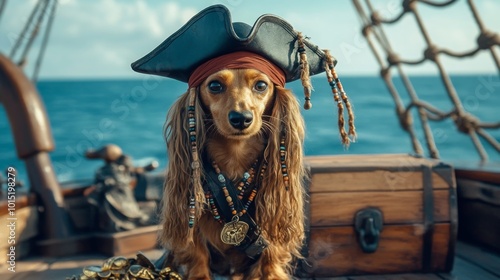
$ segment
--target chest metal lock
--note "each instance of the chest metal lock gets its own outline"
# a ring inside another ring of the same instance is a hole
[[[380,236],[383,226],[383,216],[382,212],[378,209],[374,208],[366,208],[359,211],[355,214],[354,224],[355,230],[357,234],[357,239],[360,246],[364,253],[372,253],[377,250]]]

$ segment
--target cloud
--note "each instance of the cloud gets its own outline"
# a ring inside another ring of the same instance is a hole
[[[108,77],[128,75],[134,75],[129,67],[130,63],[145,54],[177,29],[196,13],[195,9],[182,6],[176,2],[127,1],[107,0],[100,1],[92,0],[86,1],[60,0],[57,9],[56,17],[41,72],[41,77]],[[34,3],[28,7],[24,1],[11,1],[9,7],[9,13],[4,14],[3,21],[10,37],[16,37]],[[13,46],[13,40],[5,35],[0,37],[0,47],[4,53]],[[34,54],[38,52],[40,37],[33,47]],[[26,70],[28,74],[32,72],[32,62]],[[31,55],[29,61],[33,62],[36,55]]]
[[[425,28],[433,45],[459,53],[467,52],[477,47],[476,39],[479,34],[479,30],[466,1],[458,1],[446,7],[438,8],[422,3],[417,3],[416,7]],[[421,31],[413,13],[407,13],[396,24],[381,24],[393,50],[403,60],[418,61],[423,57],[428,44],[424,35]],[[495,66],[483,51],[471,58],[462,59],[454,58],[444,55],[439,55],[449,73],[495,72]],[[379,11],[381,17],[388,20],[396,18],[402,11],[401,1],[397,0],[388,1],[372,2],[375,10]],[[489,22],[493,19],[497,20],[492,11],[499,11],[500,5],[498,1],[475,1],[479,4],[479,13],[485,22]],[[428,61],[417,66],[404,66],[408,73],[428,74],[438,74],[437,69],[433,63]],[[361,46],[356,48],[351,46],[346,53],[351,54],[352,62],[362,66],[360,59],[366,59],[364,50],[368,49]],[[382,50],[381,56],[385,63],[386,55]],[[497,28],[496,32],[500,31],[497,26],[489,25],[489,28]],[[371,37],[375,43],[375,35]],[[349,43],[347,40],[344,44]]]
[[[329,48],[339,61],[339,70],[344,73],[357,74],[377,74],[379,68],[371,51],[361,34],[361,25],[354,7],[350,1],[319,1],[314,5],[304,5],[304,1],[290,1],[288,5],[284,5],[280,2],[269,2],[264,5],[257,5],[253,2],[237,0],[208,1],[153,1],[131,0],[126,1],[112,0],[60,0],[47,52],[42,65],[41,77],[88,77],[140,77],[130,70],[129,64],[146,54],[177,30],[195,14],[206,6],[216,3],[221,3],[227,6],[231,11],[234,21],[241,21],[251,24],[261,15],[265,13],[277,14],[291,23],[295,28],[311,38],[311,42],[322,48]],[[445,9],[428,8],[418,3],[432,38],[438,45],[459,51],[468,50],[474,46],[478,28],[474,24],[465,3],[459,2]],[[393,46],[402,57],[410,59],[417,59],[421,57],[426,46],[410,14],[403,21],[395,26],[386,27]],[[36,1],[9,1],[6,10],[0,23],[0,50],[5,53],[10,51],[14,39],[20,31],[35,2]],[[499,32],[496,11],[500,10],[500,2],[493,0],[476,1],[486,26],[494,31]],[[450,62],[451,68],[457,71],[490,71],[492,67],[487,55],[482,55],[468,61],[468,66],[462,67],[455,61]],[[380,9],[383,16],[392,17],[398,14],[401,9],[401,0],[373,1],[376,9]],[[433,64],[429,63],[413,71],[431,73],[434,69]],[[34,46],[35,51],[39,45],[39,41]],[[29,66],[26,72],[31,73]],[[32,66],[34,57],[30,59]]]

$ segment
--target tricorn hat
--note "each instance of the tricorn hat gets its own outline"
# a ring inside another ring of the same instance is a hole
[[[283,19],[277,16],[268,14],[260,16],[253,26],[239,22],[232,22],[229,10],[224,5],[214,5],[203,10],[191,18],[188,22],[149,53],[132,64],[132,69],[138,72],[163,76],[175,79],[184,82],[189,82],[192,74],[201,65],[215,58],[238,52],[252,53],[260,56],[282,70],[286,82],[301,79],[304,88],[305,100],[304,109],[311,108],[310,96],[312,90],[310,76],[326,71],[327,77],[339,110],[339,127],[342,122],[340,131],[343,144],[349,145],[350,136],[354,137],[353,117],[350,104],[334,69],[336,61],[330,54],[328,50],[322,50],[310,42],[299,32],[295,31],[291,25]],[[349,115],[349,131],[347,134],[343,127],[343,102],[347,108]]]
[[[300,62],[297,44],[298,34],[289,23],[277,16],[267,14],[259,17],[253,27],[245,23],[239,22],[232,23],[229,10],[224,5],[215,5],[207,8],[196,15],[177,31],[169,37],[151,52],[132,64],[132,69],[138,72],[164,76],[172,78],[183,82],[187,82],[192,72],[202,63],[212,58],[238,51],[246,51],[256,53],[266,58],[283,70],[286,76],[286,82],[294,81],[300,78]],[[325,54],[318,47],[304,40],[305,53],[309,61],[310,71],[312,75],[324,72]]]

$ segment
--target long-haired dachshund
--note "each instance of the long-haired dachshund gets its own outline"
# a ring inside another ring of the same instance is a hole
[[[233,22],[228,9],[221,5],[214,5],[201,11],[149,53],[131,65],[138,72],[164,76],[188,83],[188,91],[179,98],[169,111],[165,128],[165,135],[169,160],[162,203],[160,243],[171,252],[168,265],[182,266],[188,279],[210,279],[212,273],[247,279],[289,279],[293,271],[293,261],[300,258],[304,237],[304,192],[302,185],[304,178],[303,154],[304,124],[296,98],[285,86],[286,82],[301,80],[304,91],[304,109],[311,108],[311,76],[325,71],[338,111],[338,125],[342,142],[347,146],[355,136],[354,117],[350,103],[335,70],[336,61],[329,51],[320,49],[283,19],[269,14],[259,17],[253,27],[245,23]],[[349,132],[345,131],[344,108],[347,109]]]
[[[205,202],[190,235],[186,215],[189,211],[187,201],[190,196],[188,185],[192,184],[190,160],[191,147],[186,139],[185,123],[190,96],[189,92],[182,95],[169,111],[166,127],[166,133],[169,162],[161,216],[163,228],[160,239],[164,246],[171,250],[175,265],[185,265],[187,279],[210,279],[212,272],[247,279],[289,279],[292,271],[291,263],[295,258],[299,258],[304,236],[303,190],[302,185],[304,174],[302,149],[304,134],[304,124],[296,98],[291,91],[272,83],[267,75],[254,69],[226,69],[210,74],[195,90],[196,105],[195,118],[198,125],[198,143],[201,153],[215,162],[222,173],[237,186],[241,177],[258,160],[260,164],[255,171],[254,183],[259,184],[257,193],[253,199],[253,218],[260,227],[264,238],[270,244],[255,261],[233,247],[222,242],[220,236],[223,225],[214,218],[207,198],[196,194],[196,200]],[[283,155],[279,149],[284,144],[289,152],[285,156],[288,177],[282,176]],[[251,195],[251,187],[245,191],[244,197]],[[267,167],[260,175],[263,164]],[[203,167],[200,176],[204,178]],[[280,131],[286,132],[284,138]]]

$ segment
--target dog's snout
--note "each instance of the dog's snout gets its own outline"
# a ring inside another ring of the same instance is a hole
[[[237,112],[235,111],[231,111],[228,116],[229,121],[230,123],[234,128],[242,130],[249,127],[251,124],[253,120],[253,116],[252,112],[248,111]]]

